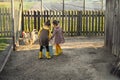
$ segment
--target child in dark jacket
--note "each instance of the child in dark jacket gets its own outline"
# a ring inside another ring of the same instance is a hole
[[[54,36],[54,43],[56,47],[56,50],[55,55],[57,56],[61,54],[62,52],[62,48],[61,50],[60,44],[65,42],[63,34],[63,30],[61,28],[59,24],[59,21],[55,20],[54,19],[53,24],[54,28],[52,38],[51,36],[51,40]]]
[[[49,51],[49,40],[51,36],[51,33],[49,28],[51,24],[50,25],[50,20],[49,20],[46,22],[45,23],[43,27],[38,33],[39,41],[40,47],[39,58],[41,59],[43,55],[42,50],[45,46],[46,49],[46,56],[48,59],[51,58]]]

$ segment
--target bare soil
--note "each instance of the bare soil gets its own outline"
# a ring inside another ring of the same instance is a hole
[[[10,58],[4,69],[0,75],[0,80],[119,80],[117,77],[110,74],[111,64],[112,63],[115,61],[115,57],[106,49],[104,47],[104,38],[102,37],[67,37],[65,43],[61,45],[64,53],[59,56],[52,56],[52,59],[49,59],[49,60],[44,57],[43,59],[38,59],[39,45],[37,44],[31,45],[22,45],[18,47],[17,51],[13,52],[12,53]]]

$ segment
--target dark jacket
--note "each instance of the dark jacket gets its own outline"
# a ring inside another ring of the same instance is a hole
[[[39,44],[42,46],[48,46],[49,45],[49,41],[50,35],[51,34],[49,28],[46,26],[44,26],[39,32],[38,34],[39,38]]]

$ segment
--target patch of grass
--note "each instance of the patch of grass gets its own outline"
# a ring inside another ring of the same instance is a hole
[[[0,36],[0,52],[4,50],[5,50],[5,49],[8,45],[7,39],[8,40],[7,38],[1,38]]]
[[[0,2],[0,8],[10,8],[11,7],[11,3],[9,2]]]
[[[36,2],[23,2],[23,10],[28,10],[34,5],[38,3]]]

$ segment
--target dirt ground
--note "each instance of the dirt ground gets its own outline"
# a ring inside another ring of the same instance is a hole
[[[66,39],[66,43],[65,43],[61,45],[63,49],[63,54],[59,56],[53,56],[52,59],[48,60],[44,57],[43,59],[38,59],[39,45],[37,44],[30,46],[20,46],[17,50],[16,52],[12,52],[11,56],[9,60],[4,69],[0,75],[0,80],[120,80],[117,77],[110,74],[111,64],[111,63],[115,61],[115,57],[107,50],[104,47],[104,41],[103,37],[71,37],[67,37]]]

